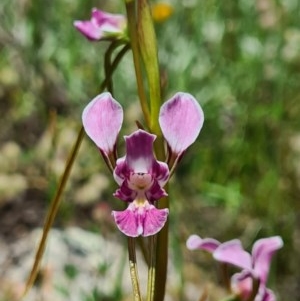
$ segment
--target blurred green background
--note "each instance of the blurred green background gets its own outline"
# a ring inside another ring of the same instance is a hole
[[[156,23],[161,71],[164,82],[164,98],[168,100],[177,90],[192,93],[202,106],[205,113],[204,127],[197,141],[188,151],[170,184],[171,210],[171,243],[179,268],[187,260],[197,263],[197,253],[186,254],[184,243],[189,234],[196,233],[203,237],[212,236],[223,241],[238,237],[248,246],[259,237],[282,235],[285,245],[276,258],[271,286],[281,296],[281,300],[300,300],[299,250],[300,246],[299,200],[300,188],[300,2],[296,0],[231,0],[225,1],[169,0],[174,11],[166,21]],[[43,213],[53,195],[66,158],[80,126],[82,109],[98,92],[103,76],[103,54],[108,46],[107,42],[91,43],[73,28],[74,19],[89,19],[91,7],[96,7],[115,13],[125,13],[123,1],[35,0],[1,0],[0,7],[0,215],[18,207],[18,213],[30,206]],[[100,207],[121,208],[121,204],[111,196],[116,186],[106,170],[92,143],[86,139],[74,168],[56,226],[75,224],[104,233],[110,233],[115,229],[108,217],[98,213]],[[114,77],[115,98],[124,106],[126,116],[124,134],[134,128],[134,120],[140,118],[131,53],[125,56]],[[42,213],[27,218],[22,215],[17,218],[2,218],[1,228],[4,236],[17,235],[29,228],[42,225]],[[23,227],[13,227],[23,223]]]

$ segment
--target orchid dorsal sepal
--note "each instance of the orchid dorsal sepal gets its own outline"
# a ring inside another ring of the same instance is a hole
[[[80,32],[88,39],[92,41],[111,40],[128,40],[127,33],[127,22],[125,16],[120,14],[113,14],[102,11],[93,7],[90,20],[82,21],[78,20],[74,21],[74,25],[76,29]]]
[[[168,148],[171,153],[169,155],[170,165],[175,165],[173,164],[176,160],[178,161],[186,149],[193,143],[194,143],[200,132],[204,121],[204,114],[202,109],[198,102],[190,93],[178,92],[170,99],[163,104],[160,110],[159,117],[159,123],[164,137],[168,144]]]
[[[116,159],[116,144],[117,140],[123,121],[123,111],[122,107],[112,96],[109,92],[105,92],[95,97],[85,108],[82,114],[82,120],[84,128],[86,133],[96,145],[100,150],[100,151],[103,156],[106,163],[111,165],[112,168],[114,168]]]

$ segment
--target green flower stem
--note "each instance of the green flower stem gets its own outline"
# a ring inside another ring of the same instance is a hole
[[[113,93],[113,84],[111,74],[112,67],[111,60],[112,55],[116,48],[124,44],[124,41],[122,40],[115,40],[117,41],[113,41],[107,49],[105,53],[104,62],[104,66],[105,78],[107,79],[106,84],[107,91],[109,91],[112,95]]]
[[[133,57],[135,71],[137,83],[137,89],[140,101],[141,106],[147,127],[150,128],[150,115],[149,108],[145,91],[144,86],[143,79],[142,68],[140,60],[140,54],[137,35],[137,31],[136,27],[137,25],[136,21],[135,2],[134,0],[125,0],[126,9],[127,13],[128,25],[130,39]]]
[[[131,237],[128,237],[128,249],[129,261],[130,275],[132,284],[134,299],[134,301],[140,301],[142,300],[140,290],[138,274],[137,266],[136,255],[135,238]]]
[[[155,284],[155,290],[154,301],[163,301],[165,294],[165,289],[167,277],[168,255],[168,241],[169,223],[168,219],[161,231],[157,235],[156,258],[156,262],[155,269],[156,273]],[[158,208],[169,208],[169,201],[167,197],[166,197],[159,200],[158,204]],[[166,192],[168,187],[165,187]]]
[[[48,235],[58,211],[61,201],[61,197],[64,190],[71,171],[80,147],[82,141],[84,136],[84,130],[82,126],[81,127],[74,145],[71,151],[68,159],[66,163],[64,171],[61,178],[59,182],[58,188],[54,197],[52,200],[44,222],[43,233],[37,250],[35,256],[34,262],[26,283],[25,289],[23,295],[24,296],[28,293],[35,281],[37,276],[40,264],[45,248]],[[104,91],[107,84],[110,80],[114,71],[124,55],[129,49],[129,45],[125,45],[115,58],[111,66],[110,72],[107,75],[107,76],[101,84],[100,87],[101,92]]]
[[[74,162],[79,150],[82,141],[84,136],[84,131],[83,127],[81,127],[75,143],[66,164],[65,169],[59,184],[58,188],[54,197],[52,201],[45,220],[42,237],[37,250],[35,257],[34,263],[30,274],[26,284],[25,290],[23,296],[25,296],[31,288],[37,276],[40,264],[45,248],[48,235],[57,214],[60,203],[61,196],[65,187],[71,171]]]
[[[161,104],[161,97],[160,76],[158,60],[158,54],[156,36],[153,23],[150,6],[147,0],[138,0],[137,11],[137,25],[138,43],[143,61],[148,81],[149,92],[150,100],[150,110],[151,114],[150,121],[150,128],[151,132],[157,135],[161,134],[161,132],[158,121],[159,112]]]
[[[222,280],[224,285],[226,289],[226,290],[230,292],[231,290],[230,278],[228,272],[228,264],[224,263],[222,263],[220,264],[221,274]]]
[[[165,289],[167,277],[168,255],[168,244],[169,224],[168,219],[161,231],[157,234],[156,247],[155,275],[157,276],[155,279],[155,290],[154,301],[163,301],[165,294]],[[165,159],[164,143],[164,139],[162,135],[158,135],[155,142],[154,146],[157,158],[160,160],[164,161]],[[160,209],[165,208],[169,208],[169,197],[164,197],[157,202],[157,207]],[[163,188],[168,192],[168,184]]]
[[[116,56],[113,62],[110,66],[107,71],[105,69],[105,78],[103,82],[101,83],[100,88],[100,93],[105,90],[106,86],[107,88],[109,84],[110,79],[111,80],[113,73],[119,64],[121,60],[125,54],[130,48],[130,44],[126,44],[120,51]]]
[[[158,121],[160,106],[161,108],[161,96],[160,77],[157,45],[155,32],[149,4],[147,0],[138,0],[138,41],[147,76],[149,90],[151,115],[150,120],[150,131],[157,136],[154,147],[158,160],[165,160],[164,142]],[[148,296],[149,300],[162,301],[164,300],[167,275],[168,255],[168,220],[157,236],[157,245],[151,249],[152,255],[154,259],[151,263],[155,265],[153,268],[150,263],[149,270],[149,277]],[[162,198],[158,203],[158,208],[169,208],[169,203],[168,198]]]
[[[147,296],[147,301],[152,301],[154,300],[155,288],[155,277],[156,269],[155,271],[156,257],[156,235],[154,235],[149,237],[149,247],[150,251],[149,254],[149,258],[148,263],[149,261],[148,272],[148,277]]]

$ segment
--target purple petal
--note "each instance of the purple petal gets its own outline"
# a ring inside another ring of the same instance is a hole
[[[161,187],[157,180],[154,180],[152,185],[149,190],[146,191],[145,194],[147,198],[148,201],[153,202],[160,199],[160,198],[164,197],[168,195],[165,190]]]
[[[223,243],[217,247],[218,248],[214,251],[213,256],[216,260],[237,266],[238,267],[248,270],[252,270],[252,266],[251,257],[249,253],[244,250],[240,241],[240,240],[236,239]]]
[[[103,31],[103,32],[112,33],[121,32],[125,29],[126,25],[126,19],[124,15],[118,14],[111,14],[94,8],[92,11],[92,16],[91,21],[99,26]]]
[[[103,39],[103,30],[96,24],[90,21],[74,21],[73,26],[79,31],[88,39],[93,41],[96,40],[100,40],[102,37]]]
[[[121,33],[125,30],[126,24],[126,20],[123,15],[113,14],[107,13],[94,8],[92,11],[92,15],[90,21],[74,21],[74,25],[76,29],[80,31],[84,36],[90,40],[100,40],[107,37]]]
[[[243,300],[247,300],[250,296],[252,291],[253,282],[252,275],[250,271],[243,270],[241,273],[237,273],[232,276],[231,279],[231,289],[234,294],[240,296],[242,301]]]
[[[157,233],[161,230],[165,223],[167,219],[168,213],[168,209],[158,209],[146,202],[142,205],[138,205],[134,202],[132,202],[125,211],[117,212],[119,211],[113,211],[112,214],[119,229],[122,232],[126,235],[131,237],[144,236],[148,236],[153,235]]]
[[[266,283],[270,267],[271,260],[274,253],[283,246],[283,242],[280,236],[275,236],[258,240],[253,246],[252,255],[255,275],[259,278],[262,283]]]
[[[94,98],[85,108],[82,115],[82,120],[84,128],[87,134],[100,149],[107,155],[113,153],[117,138],[119,132],[123,121],[123,110],[120,104],[114,99],[112,97],[110,93],[106,92],[99,95]]]
[[[148,200],[152,202],[166,195],[166,193],[162,187],[167,181],[169,176],[169,170],[167,164],[156,160],[153,154],[153,143],[156,136],[148,133],[142,130],[137,130],[129,136],[125,136],[126,148],[126,156],[117,160],[114,172],[114,178],[121,187],[126,179],[127,183],[125,187],[136,191],[142,192]],[[124,199],[121,193],[118,193],[118,197]],[[129,194],[126,191],[125,194]]]
[[[128,169],[137,173],[150,173],[155,162],[156,161],[153,154],[153,143],[156,137],[156,136],[145,131],[141,130],[137,130],[129,136],[125,136],[126,148],[126,162]]]
[[[161,106],[159,117],[159,122],[164,136],[172,152],[179,156],[183,152],[195,141],[201,130],[204,120],[204,114],[197,100],[191,94],[179,92]]]
[[[215,251],[215,250],[220,244],[220,242],[212,238],[206,238],[202,239],[200,236],[196,235],[191,235],[188,239],[186,243],[187,248],[191,250],[193,250],[198,249],[207,251],[211,253]]]
[[[111,211],[117,226],[121,232],[128,236],[132,237],[136,237],[142,234],[143,230],[143,228],[139,227],[139,222],[136,215],[136,208],[132,206],[134,204],[130,204],[126,210],[122,211]]]
[[[264,292],[263,297],[259,299],[255,299],[255,301],[276,301],[276,297],[273,291],[269,289],[265,288]]]
[[[154,158],[153,151],[153,143],[156,137],[156,136],[145,131],[141,130],[137,130],[129,136],[125,136],[126,148],[126,160],[127,168],[135,173],[148,173],[152,175],[159,183],[162,186],[167,182],[169,174],[169,170],[167,164],[163,162],[158,161]]]
[[[126,179],[125,181],[123,181],[119,189],[118,188],[114,194],[113,193],[114,197],[115,197],[120,199],[124,201],[131,202],[136,198],[137,194],[137,192],[131,189],[128,185],[128,183]]]
[[[146,212],[144,222],[144,227],[143,236],[147,236],[154,235],[160,231],[166,223],[169,211],[165,208],[166,209],[158,209],[153,206],[154,205],[149,205]]]

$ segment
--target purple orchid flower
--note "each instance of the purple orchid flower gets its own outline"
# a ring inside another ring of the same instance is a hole
[[[257,293],[254,299],[256,301],[275,301],[276,297],[272,291],[266,287],[267,279],[270,267],[271,259],[274,253],[283,246],[282,238],[278,236],[261,239],[255,242],[252,251],[252,255],[243,249],[240,240],[236,239],[223,243],[211,238],[205,238],[203,239],[197,235],[191,235],[188,239],[186,244],[188,249],[193,250],[198,249],[210,252],[216,260],[228,264],[230,264],[242,269],[242,271],[233,275],[231,279],[231,291],[242,300],[248,300],[253,293],[254,281],[258,281]]]
[[[119,187],[113,195],[129,204],[125,211],[113,211],[112,214],[117,226],[125,235],[133,237],[154,235],[162,229],[168,217],[168,208],[160,209],[155,208],[156,201],[167,195],[163,188],[169,179],[170,174],[168,165],[155,159],[153,152],[153,144],[156,136],[140,129],[125,137],[126,153],[124,157],[117,159],[116,152],[116,143],[123,119],[123,110],[120,104],[108,93],[102,93],[93,99],[85,108],[82,115],[83,126],[87,134],[97,146],[109,167],[113,172],[113,176]],[[193,143],[199,133],[203,123],[203,113],[201,107],[191,95],[186,93],[178,93],[161,108],[159,120],[166,140],[169,144],[169,149],[179,156]],[[186,122],[188,118],[187,114],[191,114],[192,121]],[[168,132],[166,126],[171,126],[172,130]],[[179,114],[176,110],[183,110],[183,114]],[[174,126],[173,123],[179,123],[179,127]],[[173,141],[177,141],[175,150]],[[182,136],[185,129],[186,137]],[[180,138],[184,139],[182,144]]]
[[[112,14],[93,8],[92,10],[91,19],[87,21],[74,21],[74,25],[76,29],[80,31],[87,39],[94,41],[98,41],[100,40],[116,38],[124,36],[126,30],[127,22],[125,16],[118,14]]]
[[[241,297],[243,301],[248,299],[252,291],[253,279],[259,280],[259,285],[258,292],[254,300],[257,301],[275,301],[276,299],[274,293],[266,287],[267,278],[268,276],[272,257],[275,252],[283,246],[283,242],[280,236],[273,236],[275,237],[264,238],[256,241],[253,247],[251,255],[243,249],[241,242],[237,239],[226,242],[222,244],[214,251],[213,256],[216,260],[242,268],[242,272],[232,276],[232,290]]]

